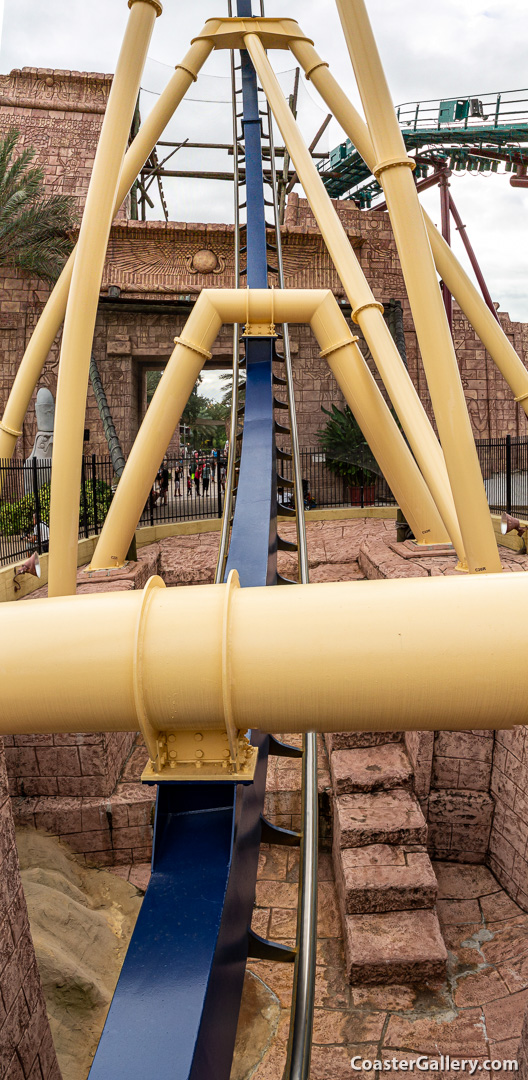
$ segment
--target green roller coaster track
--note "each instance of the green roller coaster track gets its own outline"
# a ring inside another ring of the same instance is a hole
[[[397,114],[407,150],[416,157],[416,179],[426,178],[429,168],[448,167],[457,171],[497,171],[502,161],[507,171],[525,171],[528,164],[528,89],[439,100],[406,103],[397,107]],[[356,201],[361,208],[369,208],[382,193],[382,187],[371,173],[351,141],[347,139],[331,151],[329,159],[318,167],[329,196]]]

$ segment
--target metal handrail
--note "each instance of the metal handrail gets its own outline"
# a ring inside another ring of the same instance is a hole
[[[297,947],[294,976],[289,1037],[284,1080],[309,1080],[315,988],[317,932],[318,802],[317,769],[317,737],[315,733],[307,733],[303,738],[301,826],[299,880],[299,897],[296,939]],[[309,576],[302,478],[288,324],[283,324],[284,363],[287,386],[295,499],[299,576],[302,584],[308,584]],[[267,106],[272,182],[272,198],[276,241],[279,287],[284,289],[284,271],[281,238],[271,109],[268,102]],[[264,1],[260,0],[261,16],[264,16]]]
[[[228,459],[227,463],[224,502],[219,549],[214,580],[216,584],[223,582],[226,567],[228,552],[232,510],[236,456],[236,443],[238,419],[239,346],[239,324],[233,324],[233,357],[232,368],[233,374],[231,412]],[[230,55],[232,102],[234,182],[234,242],[235,264],[235,287],[240,288],[240,246],[239,165],[234,52],[232,49]],[[232,17],[232,0],[228,0],[229,17]]]

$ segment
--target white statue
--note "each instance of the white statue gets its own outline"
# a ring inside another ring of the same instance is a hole
[[[26,493],[33,491],[32,464],[34,458],[37,462],[37,482],[39,487],[50,481],[50,473],[53,442],[53,435],[55,408],[54,398],[49,389],[42,387],[37,391],[35,410],[37,422],[37,432],[31,453],[25,462],[26,469],[24,486]],[[46,469],[41,466],[48,466]]]

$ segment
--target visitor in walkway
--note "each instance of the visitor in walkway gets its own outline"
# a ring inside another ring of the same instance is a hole
[[[167,505],[167,501],[169,482],[169,472],[166,461],[165,459],[158,473],[158,479],[159,493],[164,505]]]
[[[174,492],[175,496],[181,496],[181,492],[180,483],[181,479],[182,469],[181,463],[176,463],[174,471]]]
[[[208,498],[209,490],[209,486],[211,470],[209,464],[207,460],[203,466],[202,473],[203,496]]]
[[[41,553],[49,552],[49,526],[42,520],[37,526],[37,516],[35,512],[33,515],[33,534],[32,541]]]
[[[197,464],[195,467],[194,480],[196,492],[196,496],[200,497],[200,481],[202,470],[201,464]]]

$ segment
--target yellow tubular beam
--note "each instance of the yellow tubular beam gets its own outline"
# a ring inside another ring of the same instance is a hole
[[[244,39],[285,142],[332,259],[354,310],[358,312],[356,320],[363,333],[444,524],[461,560],[466,557],[441,448],[428,420],[419,398],[405,369],[395,344],[358,262],[340,221],[305,145],[260,42],[256,35],[246,35]]]
[[[44,599],[0,605],[2,707],[0,734],[65,731],[138,730],[139,710],[153,731],[184,730],[192,732],[224,728],[225,703],[236,729],[252,727],[275,732],[317,730],[495,729],[528,723],[528,701],[525,682],[525,641],[510,613],[528,602],[528,575],[469,576],[303,585],[292,585],[287,589],[233,588],[226,618],[225,585],[157,589],[151,578],[149,603],[139,591]],[[201,673],[198,693],[194,654],[198,638],[208,661]],[[20,680],[20,655],[33,658]],[[222,648],[228,647],[229,671],[222,662]]]
[[[383,187],[413,315],[416,331],[450,481],[470,572],[477,573],[499,572],[501,568],[477,454],[451,337],[439,288],[430,246],[406,151],[363,0],[336,0],[347,44],[354,68],[377,161],[374,171]]]
[[[64,319],[77,249],[73,250],[46,304],[28,345],[18,370],[0,425],[0,460],[11,458],[34,389],[40,376],[50,349]],[[127,152],[123,164],[113,211],[114,217],[141,169],[175,111],[212,50],[213,44],[206,40],[199,40],[191,47],[145,121]]]
[[[332,293],[328,292],[312,316],[311,327],[321,347],[322,351],[368,443],[377,462],[418,541],[431,543],[447,537],[439,514],[426,483],[398,427],[391,414]]]
[[[325,354],[380,465],[417,538],[430,542],[445,541],[446,535],[432,497],[367,367],[331,292],[327,290],[202,290],[177,346],[169,361],[134,444],[95,551],[90,570],[122,565],[160,464],[198,374],[223,323],[264,322],[310,322]]]
[[[149,0],[129,0],[130,14],[114,77],[96,154],[80,231],[64,326],[57,389],[57,404],[54,440],[50,512],[49,596],[76,592],[76,558],[83,438],[89,365],[103,268],[119,180],[142,73],[155,20],[161,9]]]
[[[476,332],[527,415],[528,411],[528,372],[500,325],[490,312],[482,297],[427,214],[422,208],[425,224],[437,270]],[[371,171],[376,167],[376,158],[367,126],[310,42],[306,39],[290,41],[291,51]]]
[[[90,570],[122,565],[139,519],[149,496],[156,474],[190,394],[221,326],[222,322],[209,298],[209,291],[203,290],[199,297],[169,360],[134,443],[117,490],[111,505],[90,565]]]
[[[455,298],[514,394],[515,398],[528,416],[528,372],[502,328],[490,311],[482,297],[425,211],[422,212],[438,272],[449,290]]]

